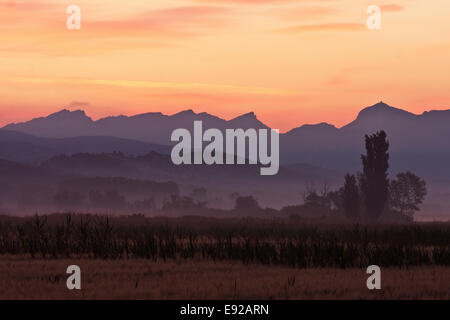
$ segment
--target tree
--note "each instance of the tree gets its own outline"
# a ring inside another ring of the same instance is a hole
[[[383,130],[372,135],[366,135],[365,139],[366,155],[362,155],[361,157],[363,165],[363,172],[360,176],[360,187],[363,195],[366,211],[370,219],[373,220],[377,219],[382,213],[386,207],[388,198],[389,186],[388,172],[389,164],[389,155],[388,151],[389,147],[389,143],[386,138],[386,134]]]
[[[190,196],[192,198],[199,201],[206,201],[208,197],[207,196],[207,192],[206,188],[194,188]]]
[[[304,205],[308,209],[316,212],[325,213],[330,212],[332,203],[329,195],[329,191],[328,186],[325,182],[319,193],[318,193],[313,186],[307,186],[305,191],[303,195]]]
[[[331,208],[332,210],[343,211],[343,194],[344,188],[342,187],[334,191],[330,191],[327,196],[329,199],[331,203]]]
[[[345,182],[344,186],[342,190],[342,205],[345,215],[350,219],[357,219],[360,214],[360,198],[359,191],[357,183],[357,180],[355,176],[350,174],[346,174],[345,178]]]
[[[256,199],[252,196],[240,196],[236,199],[235,206],[235,210],[238,211],[249,213],[253,213],[257,212],[261,209]]]
[[[390,183],[390,199],[392,208],[396,209],[402,214],[412,217],[415,211],[419,211],[421,209],[418,206],[422,203],[427,193],[426,182],[411,172],[408,171],[403,173],[398,173],[395,180]]]
[[[331,210],[331,202],[327,195],[321,195],[317,194],[314,190],[305,197],[304,204],[308,208],[320,210],[327,211]]]

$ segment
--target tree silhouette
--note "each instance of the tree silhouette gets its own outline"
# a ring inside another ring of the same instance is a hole
[[[319,194],[314,188],[308,187],[304,194],[304,206],[313,211],[322,213],[326,213],[330,211],[332,202],[329,196],[328,186],[325,183],[323,189]]]
[[[397,178],[391,182],[390,187],[390,194],[391,206],[396,209],[402,214],[412,217],[415,211],[419,211],[420,210],[418,206],[422,203],[427,193],[426,186],[426,182],[411,172],[407,171],[408,172],[397,174]]]
[[[235,210],[247,213],[253,213],[258,211],[261,209],[256,199],[252,196],[240,196],[236,199],[235,206]]]
[[[357,180],[355,176],[350,174],[346,174],[344,187],[342,189],[342,205],[345,215],[350,219],[357,219],[360,214],[360,198],[359,191],[357,183]]]
[[[207,189],[202,187],[203,188],[195,188],[193,189],[191,194],[190,197],[198,201],[206,201],[207,199]]]
[[[388,168],[389,155],[388,151],[389,147],[389,143],[386,138],[386,134],[384,131],[380,131],[372,135],[366,135],[365,139],[366,155],[362,155],[361,157],[363,165],[363,172],[360,176],[360,185],[364,200],[366,211],[369,219],[374,220],[380,216],[385,208],[387,202],[389,189]]]

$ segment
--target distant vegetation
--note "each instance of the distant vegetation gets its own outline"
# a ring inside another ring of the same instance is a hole
[[[366,153],[361,156],[362,164],[362,172],[345,175],[344,185],[333,190],[325,182],[319,190],[312,184],[307,184],[302,199],[300,193],[298,200],[303,203],[289,205],[278,209],[266,208],[258,202],[258,198],[251,194],[241,194],[221,185],[221,179],[214,176],[212,171],[209,179],[218,179],[217,188],[225,188],[218,193],[196,185],[188,186],[170,181],[159,181],[139,178],[140,172],[146,170],[156,163],[160,164],[170,161],[153,153],[146,156],[133,157],[129,159],[120,153],[91,155],[87,154],[78,154],[71,156],[61,156],[45,162],[44,169],[51,164],[62,171],[50,181],[24,182],[14,181],[6,185],[0,185],[0,207],[4,212],[25,213],[65,211],[105,213],[106,214],[140,214],[173,216],[196,215],[219,217],[238,217],[285,218],[321,221],[374,222],[410,222],[426,196],[427,192],[425,181],[409,171],[398,173],[394,179],[389,180],[389,143],[385,132],[381,131],[371,135],[366,135],[365,140]],[[131,172],[137,178],[102,176],[102,174],[113,172],[115,166]],[[267,189],[276,188],[269,180],[263,184]],[[89,170],[83,172],[85,163],[93,165]],[[201,168],[192,167],[195,172],[200,172]],[[74,169],[78,174],[67,174]],[[138,163],[139,167],[133,167],[131,163]],[[100,176],[89,176],[96,173]],[[237,190],[238,182],[234,181]]]
[[[390,181],[388,177],[389,159],[389,144],[384,130],[371,135],[365,135],[366,154],[361,155],[363,170],[356,175],[346,173],[344,186],[335,191],[329,191],[325,184],[321,193],[312,188],[308,188],[304,197],[304,205],[298,206],[285,207],[282,211],[295,218],[302,212],[316,212],[328,216],[333,213],[337,215],[343,215],[351,221],[356,222],[366,221],[373,222],[383,218],[384,221],[397,222],[413,221],[414,212],[420,210],[419,206],[423,201],[427,193],[426,182],[409,171],[396,174],[396,178]]]

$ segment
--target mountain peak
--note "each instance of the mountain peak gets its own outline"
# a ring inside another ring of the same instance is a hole
[[[311,134],[316,134],[320,133],[323,134],[328,133],[332,133],[334,134],[337,130],[337,129],[334,125],[324,122],[320,123],[314,124],[305,124],[301,126],[288,131],[288,134],[295,134],[299,133],[306,134],[304,133]]]
[[[184,110],[177,113],[172,116],[192,116],[197,114],[191,109],[186,109],[188,110]]]
[[[357,119],[363,118],[367,116],[371,117],[374,116],[378,117],[388,115],[410,116],[414,116],[415,115],[407,111],[401,109],[395,108],[381,101],[380,102],[374,105],[365,108],[360,111],[358,115]]]
[[[385,130],[396,130],[400,124],[406,121],[414,121],[418,118],[416,115],[405,110],[393,107],[381,101],[379,103],[365,108],[360,111],[356,119],[342,128],[343,130],[363,129],[368,132],[370,131]]]
[[[48,119],[56,119],[60,120],[71,119],[86,119],[90,120],[92,119],[88,117],[83,110],[77,110],[71,111],[67,109],[63,109],[59,111],[51,114],[46,117]]]
[[[378,108],[382,108],[386,109],[393,108],[393,107],[387,104],[382,101],[379,102],[372,106],[370,107]]]
[[[252,111],[247,113],[246,113],[236,117],[231,120],[231,121],[240,120],[257,120],[256,114]]]
[[[320,122],[322,123],[312,124],[305,124],[300,127],[301,128],[313,128],[330,129],[335,129],[337,128],[333,125],[325,122]]]
[[[148,112],[144,113],[138,114],[128,117],[129,118],[143,119],[152,118],[165,117],[162,112]]]

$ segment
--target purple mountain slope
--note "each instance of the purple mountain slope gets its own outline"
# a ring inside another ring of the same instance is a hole
[[[386,130],[391,146],[391,167],[393,171],[410,169],[420,173],[427,174],[450,180],[450,114],[450,110],[424,112],[418,115],[396,108],[381,102],[361,110],[355,120],[340,128],[326,123],[311,125],[304,125],[280,135],[280,159],[283,164],[305,163],[342,172],[360,170],[360,155],[364,149],[364,135],[373,133],[379,130]],[[191,110],[186,110],[173,115],[165,115],[161,113],[148,113],[131,116],[118,116],[108,117],[94,121],[82,111],[73,111],[63,110],[48,116],[21,123],[7,125],[3,128],[42,137],[53,138],[62,138],[84,136],[107,136],[140,141],[156,144],[169,145],[171,132],[177,128],[192,129],[194,120],[202,120],[204,129],[213,127],[223,130],[227,128],[268,128],[251,112],[228,121],[207,113],[196,113]]]
[[[61,138],[48,138],[33,136],[25,133],[0,129],[0,159],[15,161],[26,163],[38,163],[51,157],[61,154],[71,154],[83,152],[88,153],[103,153],[101,152],[111,153],[115,151],[130,155],[141,155],[146,154],[151,151],[155,151],[164,154],[170,154],[170,147],[133,140],[114,137],[102,136],[85,136]]]
[[[27,122],[17,123],[7,125],[2,129],[17,131],[41,137],[56,138],[62,138],[78,136],[111,136],[148,142],[167,145],[171,144],[170,139],[170,135],[173,130],[179,128],[192,128],[194,120],[202,120],[204,129],[211,128],[217,128],[223,130],[227,128],[232,128],[239,127],[244,129],[251,128],[268,128],[259,121],[253,113],[243,115],[228,121],[206,113],[196,113],[191,110],[186,110],[170,116],[159,113],[148,113],[131,116],[113,116],[104,118],[94,121],[90,118],[81,110],[73,111],[63,110],[45,117],[33,119]]]
[[[364,150],[364,135],[374,133],[380,130],[386,131],[390,143],[391,165],[392,171],[405,170],[410,169],[426,175],[439,176],[450,181],[450,138],[450,110],[424,112],[423,114],[417,115],[400,109],[394,108],[382,102],[362,110],[354,121],[338,129],[326,124],[311,125],[293,129],[281,137],[284,161],[290,162],[294,159],[299,162],[303,162],[343,171],[353,171],[360,168],[360,155]]]

